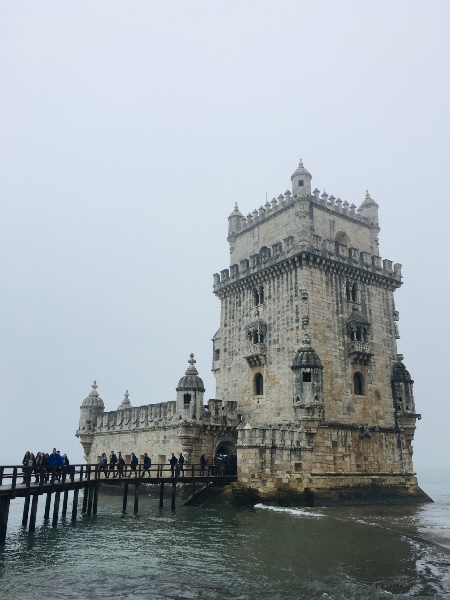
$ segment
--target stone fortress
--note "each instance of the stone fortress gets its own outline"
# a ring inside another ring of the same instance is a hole
[[[214,336],[212,368],[216,379],[216,397],[205,405],[203,384],[191,353],[188,370],[178,383],[176,401],[132,407],[127,393],[117,411],[106,412],[95,385],[82,404],[78,436],[84,448],[86,460],[95,464],[103,451],[120,450],[127,461],[132,451],[142,458],[144,452],[150,450],[153,462],[167,463],[173,450],[180,448],[191,463],[198,464],[201,454],[238,453],[238,487],[254,498],[284,501],[291,499],[312,503],[420,501],[429,499],[418,486],[412,463],[412,442],[418,416],[415,410],[412,379],[397,352],[396,341],[399,337],[393,292],[402,284],[401,265],[380,257],[378,247],[378,205],[367,193],[359,208],[311,187],[311,175],[301,163],[291,177],[292,189],[244,217],[236,205],[228,220],[228,240],[230,248],[230,266],[214,276],[214,293],[221,301],[221,325]]]

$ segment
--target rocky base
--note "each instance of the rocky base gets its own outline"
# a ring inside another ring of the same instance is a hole
[[[257,490],[250,488],[243,488],[236,484],[231,487],[235,506],[250,506],[261,502],[265,504],[283,506],[306,506],[310,507],[372,505],[402,505],[434,502],[422,489],[417,486],[406,487],[388,486],[373,486],[343,487],[317,490],[313,491],[307,490],[303,493],[285,490],[269,495],[260,494]]]

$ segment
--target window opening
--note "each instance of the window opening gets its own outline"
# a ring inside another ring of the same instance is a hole
[[[258,290],[255,289],[253,293],[254,293],[254,305],[257,306],[258,306],[260,302],[260,298],[259,295]]]
[[[259,291],[259,302],[260,304],[264,304],[264,290],[263,286],[260,286]]]
[[[303,180],[299,180],[298,182],[298,186],[302,186],[304,185],[304,181]]]
[[[190,404],[191,400],[191,394],[184,394],[184,405],[187,406]]]
[[[303,382],[311,382],[311,372],[303,372]]]
[[[219,360],[220,356],[220,349],[216,349],[214,352],[214,359],[215,361]]]
[[[363,395],[363,378],[361,374],[362,373],[356,372],[353,379],[354,383],[354,394],[357,395]]]
[[[261,373],[257,373],[255,377],[255,394],[258,395],[263,395],[263,377]]]

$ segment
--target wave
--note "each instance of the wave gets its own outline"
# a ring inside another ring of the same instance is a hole
[[[280,512],[302,517],[309,517],[320,518],[326,515],[316,512],[314,512],[299,508],[289,508],[266,505],[259,503],[253,506],[257,509],[261,509],[270,510],[276,512]]]

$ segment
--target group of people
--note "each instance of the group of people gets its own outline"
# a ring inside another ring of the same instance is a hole
[[[233,453],[231,454],[218,454],[214,457],[210,454],[207,455],[203,454],[200,459],[200,475],[204,477],[206,470],[210,476],[237,475],[237,455]]]
[[[223,455],[219,454],[215,456],[202,454],[200,461],[200,475],[204,476],[206,472],[211,476],[236,475],[237,471],[237,458],[236,454]],[[111,451],[108,457],[106,453],[102,454],[99,461],[100,470],[106,478],[113,477],[122,477],[126,469],[126,463],[121,451],[116,455],[114,451]],[[177,457],[173,452],[169,461],[171,473],[171,477],[179,476],[184,477],[186,460],[181,451]],[[132,452],[129,460],[130,470],[128,477],[138,477],[138,472],[137,468],[139,464],[138,457]],[[147,472],[149,479],[152,462],[147,453],[144,453],[140,477],[144,478]]]
[[[51,473],[54,473],[55,480],[60,481],[62,476],[71,471],[70,470],[70,463],[66,454],[61,455],[60,451],[54,448],[51,454],[43,452],[37,452],[36,455],[30,451],[26,451],[22,461],[22,464],[24,468],[24,473],[30,477],[34,474],[35,478],[35,483],[39,483],[39,478],[42,472],[42,468],[44,468],[44,481],[48,482]]]
[[[106,478],[110,478],[111,474],[113,478],[122,476],[126,464],[121,452],[118,452],[118,457],[113,450],[111,451],[108,459],[106,452],[102,454],[99,461],[100,471],[104,473]],[[131,453],[130,466],[131,471],[128,477],[131,477],[133,472],[136,479],[137,477],[137,468],[139,464],[139,461],[135,453]],[[141,477],[145,477],[145,473],[147,472],[150,478],[151,459],[146,452],[144,453],[143,466]]]

